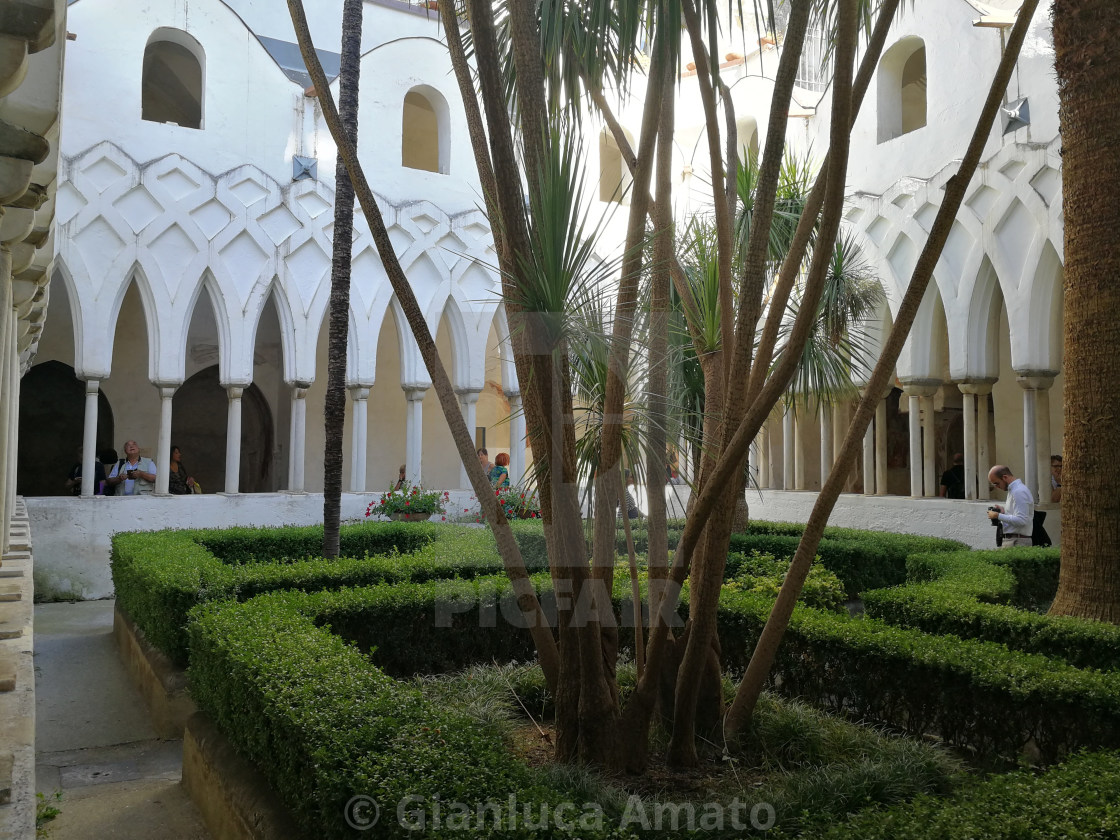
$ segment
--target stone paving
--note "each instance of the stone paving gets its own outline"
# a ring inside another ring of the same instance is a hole
[[[159,740],[151,726],[142,697],[130,682],[112,638],[113,600],[40,604],[35,607],[36,733],[36,789],[49,798],[61,790],[60,815],[48,824],[50,840],[210,840],[201,819],[180,783],[182,743],[178,740]]]

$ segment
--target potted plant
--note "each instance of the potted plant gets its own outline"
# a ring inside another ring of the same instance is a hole
[[[507,518],[534,519],[540,517],[540,506],[535,494],[524,488],[503,488],[495,491],[495,492]]]
[[[390,490],[381,495],[379,501],[373,502],[367,507],[366,516],[384,515],[395,521],[427,521],[433,514],[444,512],[444,505],[449,499],[448,491],[426,490],[419,486],[414,486],[406,482],[400,490]]]

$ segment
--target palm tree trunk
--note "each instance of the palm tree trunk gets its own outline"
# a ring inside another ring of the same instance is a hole
[[[816,553],[824,528],[862,445],[863,435],[873,415],[878,396],[885,391],[928,284],[983,151],[1038,1],[1025,0],[990,89],[969,146],[956,175],[946,184],[944,196],[925,247],[915,268],[889,336],[850,426],[835,467],[818,497],[780,592],[758,642],[725,723],[725,733],[731,738],[749,722],[775,658],[781,640]]]
[[[1050,613],[1120,623],[1120,498],[1113,487],[1112,472],[1120,442],[1120,388],[1114,373],[1120,336],[1120,250],[1116,246],[1116,232],[1120,224],[1120,128],[1115,120],[1120,101],[1120,67],[1115,58],[1115,34],[1120,28],[1120,5],[1113,0],[1055,0],[1053,7],[1053,35],[1059,86],[1065,228],[1064,304],[1065,452],[1061,516],[1062,530],[1060,580]]]
[[[341,155],[337,158],[331,287],[329,306],[327,384],[324,413],[325,435],[324,472],[324,532],[323,557],[334,558],[339,555],[341,494],[343,461],[342,452],[346,409],[345,382],[349,317],[349,297],[353,236],[354,190]],[[356,144],[363,0],[344,0],[342,25],[342,47],[340,73],[339,115],[343,129],[351,143]]]

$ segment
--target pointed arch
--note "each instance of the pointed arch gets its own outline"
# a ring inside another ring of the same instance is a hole
[[[1039,354],[1037,360],[1030,365],[1038,369],[1058,371],[1062,369],[1063,356],[1064,280],[1064,267],[1052,243],[1047,239],[1043,246],[1042,253],[1036,265],[1030,289],[1029,318],[1029,333],[1033,338],[1033,349]]]
[[[439,323],[447,322],[452,342],[452,358],[449,373],[454,389],[470,388],[470,343],[466,323],[459,303],[453,295],[448,295],[443,304],[433,335],[438,335]],[[448,360],[443,360],[446,367]]]
[[[968,310],[966,342],[964,349],[964,368],[960,379],[985,379],[998,377],[1000,369],[1000,320],[1004,302],[1000,279],[991,260],[985,256],[978,272]]]
[[[520,393],[520,386],[517,376],[507,311],[503,303],[499,304],[494,313],[492,320],[492,324],[498,336],[503,388],[508,393]]]
[[[397,335],[399,356],[401,361],[401,368],[400,372],[402,388],[427,388],[430,384],[426,370],[419,356],[419,349],[413,336],[405,314],[395,294],[390,299],[388,308],[393,317]]]
[[[135,262],[128,271],[126,281],[119,285],[111,304],[109,323],[111,327],[109,338],[110,347],[115,342],[116,330],[124,300],[129,288],[135,286],[139,296],[145,321],[149,360],[149,379],[154,382],[158,377],[159,366],[160,338],[160,324],[154,294],[147,276],[139,262]]]
[[[295,320],[287,294],[278,276],[274,275],[260,298],[260,304],[253,316],[247,342],[249,347],[255,347],[261,320],[269,302],[271,300],[278,319],[280,330],[282,365],[282,374],[285,381],[292,381],[295,377]]]
[[[79,355],[84,355],[84,313],[83,302],[79,296],[73,277],[64,258],[60,255],[56,258],[52,271],[52,283],[60,283],[67,298],[71,319],[71,324],[74,352],[74,367],[77,376],[82,377],[85,371]]]

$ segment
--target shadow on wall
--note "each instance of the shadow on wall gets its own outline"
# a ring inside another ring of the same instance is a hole
[[[49,361],[35,366],[22,378],[19,413],[19,444],[17,468],[17,493],[24,496],[60,496],[71,495],[65,484],[71,469],[78,461],[78,449],[83,441],[85,389],[84,383],[76,377],[73,367],[61,362]],[[98,404],[97,451],[116,448],[114,441],[114,419],[108,399],[99,391]]]
[[[196,479],[207,494],[225,490],[226,428],[228,409],[227,391],[220,385],[218,367],[214,365],[196,373],[177,390],[173,399],[172,444],[181,448],[183,462],[189,475]],[[254,383],[243,390],[242,403],[241,459],[238,491],[247,493],[266,492],[276,489],[272,486],[271,467],[274,434],[273,419],[265,397]]]

